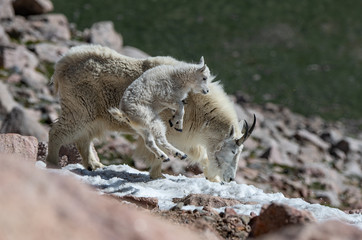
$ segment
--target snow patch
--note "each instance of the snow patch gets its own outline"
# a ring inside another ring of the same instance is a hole
[[[176,205],[172,201],[173,198],[181,198],[191,194],[207,194],[227,198],[232,198],[246,203],[233,206],[232,208],[238,213],[248,215],[252,212],[259,214],[263,204],[277,203],[286,204],[297,209],[310,211],[318,221],[323,221],[332,219],[336,219],[356,226],[362,229],[362,214],[348,214],[338,209],[325,206],[318,204],[311,204],[299,198],[286,198],[282,193],[264,193],[262,190],[250,185],[242,184],[238,184],[234,182],[222,184],[210,182],[203,178],[190,178],[183,176],[173,176],[165,174],[166,179],[152,180],[150,178],[148,172],[139,171],[126,165],[113,165],[94,171],[85,170],[81,164],[73,164],[67,166],[60,170],[47,170],[64,174],[70,174],[77,177],[78,179],[99,189],[102,193],[113,194],[119,196],[132,195],[136,197],[153,197],[158,199],[159,208],[166,211]],[[45,165],[39,162],[35,164],[39,168],[45,169]],[[192,206],[184,206],[183,209],[195,209],[198,207]],[[220,208],[215,211],[221,211],[225,208]]]

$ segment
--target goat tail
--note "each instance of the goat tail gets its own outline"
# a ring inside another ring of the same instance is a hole
[[[129,122],[129,121],[125,115],[120,109],[116,108],[112,108],[108,109],[108,111],[117,121],[122,122]]]

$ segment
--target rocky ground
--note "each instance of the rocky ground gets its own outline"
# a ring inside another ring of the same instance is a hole
[[[247,141],[239,163],[236,181],[253,185],[267,192],[282,192],[285,196],[301,198],[312,203],[319,203],[336,207],[351,212],[361,212],[362,206],[362,135],[357,128],[352,128],[339,122],[329,123],[318,117],[307,118],[294,113],[286,108],[269,103],[262,106],[251,103],[246,95],[241,92],[231,97],[234,101],[236,110],[240,119],[250,120],[255,112],[257,119],[257,125],[251,138]],[[69,48],[80,44],[91,43],[106,45],[126,55],[134,57],[145,57],[147,54],[135,48],[123,45],[122,35],[114,31],[112,22],[97,22],[89,29],[80,31],[61,14],[50,13],[53,8],[51,2],[44,0],[31,1],[21,0],[1,0],[0,5],[0,135],[0,153],[19,153],[23,158],[43,160],[46,153],[48,133],[51,123],[57,118],[60,108],[57,97],[53,93],[53,86],[49,84],[54,64]],[[163,212],[154,207],[152,213],[182,225],[191,225],[193,229],[203,229],[202,233],[217,239],[245,239],[253,231],[254,216],[239,216],[229,209],[220,214],[211,211],[208,206],[216,201],[209,196],[197,197],[204,207],[203,211],[185,211],[180,209],[180,205],[189,204],[190,199],[174,200],[179,202],[172,211]],[[142,162],[132,159],[134,136],[122,136],[111,133],[107,138],[96,142],[96,148],[104,164],[126,163],[142,170],[146,169]],[[164,172],[171,174],[183,174],[187,176],[202,174],[198,166],[190,166],[186,163],[175,160],[164,165]],[[74,147],[68,146],[61,149],[62,164],[79,162],[79,155]],[[33,139],[24,140],[21,136],[33,136]],[[143,201],[133,200],[140,206]],[[14,135],[6,133],[17,133],[21,135]],[[300,228],[299,232],[308,231]],[[15,145],[21,141],[21,146]]]

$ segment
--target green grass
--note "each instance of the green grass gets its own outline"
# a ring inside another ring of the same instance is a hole
[[[362,81],[361,77],[362,49],[362,1],[356,0],[345,1],[333,0],[285,0],[231,0],[227,1],[153,0],[147,1],[121,0],[117,1],[105,0],[75,0],[71,1],[53,0],[56,12],[67,14],[69,21],[77,23],[79,29],[87,28],[97,21],[109,20],[113,21],[118,32],[123,35],[125,44],[137,47],[152,55],[170,55],[186,61],[196,61],[203,55],[208,65],[223,83],[229,93],[241,91],[253,97],[253,101],[259,103],[270,101],[286,106],[304,115],[318,115],[331,120],[344,118],[355,119],[362,119],[362,112],[359,105],[362,101]]]

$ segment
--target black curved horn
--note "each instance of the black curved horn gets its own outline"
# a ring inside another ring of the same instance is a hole
[[[240,139],[236,140],[236,144],[239,146],[245,142],[249,137],[253,131],[255,127],[256,121],[256,117],[254,113],[253,118],[254,116],[253,123],[250,129],[249,130],[248,124],[244,119],[244,123],[242,131],[242,133],[245,128],[245,131],[243,135]]]

